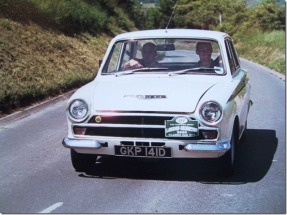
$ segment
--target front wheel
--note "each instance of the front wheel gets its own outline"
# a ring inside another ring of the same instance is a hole
[[[246,121],[244,130],[240,139],[240,143],[242,143],[246,142],[247,138],[247,121]]]
[[[72,164],[76,172],[84,172],[88,170],[93,164],[95,164],[97,157],[97,155],[88,154],[84,154],[78,153],[73,149],[71,149],[70,152]]]
[[[224,170],[227,175],[228,176],[232,176],[234,172],[234,168],[236,159],[235,153],[236,155],[236,138],[234,130],[231,137],[231,139],[230,143],[231,147],[230,150],[226,152],[226,153],[223,157],[223,162]]]

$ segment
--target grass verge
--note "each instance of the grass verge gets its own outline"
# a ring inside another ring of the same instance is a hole
[[[286,70],[286,50],[285,31],[280,31],[264,32],[257,30],[241,35],[236,41],[236,47],[238,52],[240,56],[249,60],[256,62],[274,70],[283,74],[285,74]]]
[[[0,22],[0,82],[1,86],[0,91],[0,115],[9,113],[14,109],[28,105],[35,101],[59,94],[80,86],[89,81],[95,76],[98,68],[98,62],[103,56],[109,41],[108,35],[100,35],[93,37],[88,34],[84,34],[70,37],[58,32],[45,30],[35,24],[29,23],[24,25],[1,17]]]

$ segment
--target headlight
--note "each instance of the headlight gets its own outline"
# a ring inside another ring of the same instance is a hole
[[[212,123],[216,122],[220,120],[222,115],[222,110],[221,106],[217,103],[213,101],[211,101],[203,104],[200,110],[200,114],[204,120],[210,123]]]
[[[72,118],[72,119],[76,121],[80,121],[84,120],[88,113],[89,112],[87,103],[84,101],[79,99],[75,99],[77,100],[72,101],[69,106],[68,110],[69,114]]]

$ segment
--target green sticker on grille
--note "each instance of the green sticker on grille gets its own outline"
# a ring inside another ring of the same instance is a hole
[[[198,121],[194,120],[192,120],[188,117],[183,116],[179,116],[177,117],[176,117],[171,120],[166,120],[165,123],[165,137],[191,137],[198,136]]]

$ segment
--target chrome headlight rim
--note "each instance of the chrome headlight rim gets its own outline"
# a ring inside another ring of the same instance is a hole
[[[67,114],[70,120],[72,120],[74,122],[82,122],[84,121],[89,117],[90,113],[90,109],[87,102],[83,99],[77,98],[79,99],[75,99],[71,100],[67,106]],[[84,114],[82,115],[84,116],[75,117],[77,116],[73,115],[72,110],[72,105],[76,104],[74,103],[81,103],[77,105],[81,107],[81,108],[85,108],[86,110]]]
[[[202,104],[199,111],[200,118],[207,124],[210,125],[215,125],[217,124],[222,120],[223,116],[223,110],[221,105],[216,101],[210,100],[211,101],[207,101]],[[209,119],[205,116],[203,112],[207,105],[213,105],[217,106],[218,110],[220,113],[220,115],[215,117],[215,119]]]

